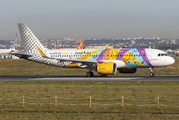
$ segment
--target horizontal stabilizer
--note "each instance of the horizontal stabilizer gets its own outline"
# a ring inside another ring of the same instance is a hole
[[[16,56],[19,57],[23,58],[32,57],[34,55],[27,54],[27,53],[23,51],[21,52],[12,52],[11,54]]]

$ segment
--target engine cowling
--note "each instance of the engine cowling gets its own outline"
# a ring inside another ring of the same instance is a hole
[[[118,69],[120,73],[136,73],[137,69],[138,68],[120,68]]]
[[[95,70],[99,73],[97,74],[106,75],[111,75],[115,74],[117,70],[117,66],[116,63],[110,62],[106,62],[102,63],[98,63],[97,65],[97,69]]]

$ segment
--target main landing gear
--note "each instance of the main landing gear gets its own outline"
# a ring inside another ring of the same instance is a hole
[[[153,77],[154,76],[153,69],[154,68],[149,68],[150,70],[150,76]]]
[[[88,77],[93,77],[93,72],[87,72],[86,75]]]
[[[93,69],[93,67],[90,67],[89,70],[90,71],[86,73],[86,77],[93,77],[93,72],[91,72]]]

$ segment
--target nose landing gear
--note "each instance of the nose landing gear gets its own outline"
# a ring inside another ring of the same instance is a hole
[[[154,75],[154,73],[150,73],[150,76],[153,77]]]
[[[153,77],[154,76],[153,69],[154,68],[149,68],[150,70],[150,76]]]

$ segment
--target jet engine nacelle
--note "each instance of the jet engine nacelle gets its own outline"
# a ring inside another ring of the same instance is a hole
[[[137,69],[138,68],[120,68],[118,69],[120,73],[136,73]]]
[[[103,63],[98,63],[97,65],[96,72],[97,70],[98,74],[105,75],[112,75],[116,73],[117,69],[117,67],[116,63],[110,62],[105,62]]]

